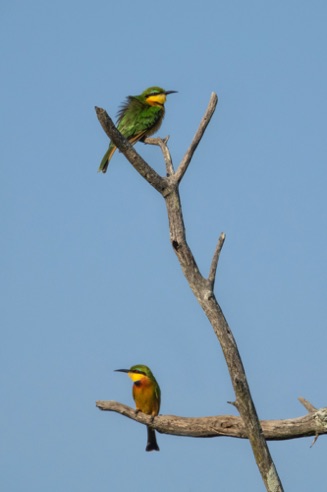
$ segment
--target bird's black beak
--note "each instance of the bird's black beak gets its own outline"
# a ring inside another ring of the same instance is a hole
[[[172,90],[168,90],[170,91],[165,91],[165,95],[172,94],[172,93],[176,93],[179,91]]]
[[[119,370],[114,370],[114,372],[122,372],[127,373],[131,371],[128,369],[117,369]]]

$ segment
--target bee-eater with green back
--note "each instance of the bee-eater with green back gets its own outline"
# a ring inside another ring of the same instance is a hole
[[[160,388],[156,380],[149,367],[142,365],[135,365],[128,369],[120,369],[115,372],[123,372],[127,373],[134,383],[132,392],[136,407],[136,410],[154,416],[158,415],[160,407],[161,393]],[[147,440],[146,451],[151,451],[155,450],[159,452],[159,448],[156,439],[155,431],[149,427],[147,427],[147,432],[148,438]]]
[[[165,114],[165,109],[164,105],[166,101],[166,96],[177,91],[166,91],[159,87],[154,86],[147,89],[139,95],[135,96],[128,96],[126,100],[122,105],[118,113],[117,127],[121,134],[132,144],[133,144],[155,133],[160,127]],[[111,158],[116,149],[115,143],[110,142],[109,147],[102,160],[98,172],[106,172]]]

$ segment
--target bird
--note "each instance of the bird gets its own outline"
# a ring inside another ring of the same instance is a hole
[[[153,86],[143,91],[140,95],[132,96],[128,96],[118,112],[116,125],[121,134],[132,144],[134,144],[155,133],[161,126],[165,113],[165,104],[167,95],[178,92],[173,90],[167,91],[157,86]],[[110,160],[116,149],[116,145],[111,141],[108,149],[103,158],[99,167],[98,172],[106,173]]]
[[[119,369],[114,371],[127,373],[134,383],[133,385],[132,392],[136,407],[136,410],[152,416],[153,417],[158,415],[160,409],[161,395],[160,388],[150,368],[145,365],[138,364],[133,366],[129,369]],[[157,443],[155,431],[149,427],[147,427],[147,444],[145,450],[148,451],[160,451],[159,447]]]

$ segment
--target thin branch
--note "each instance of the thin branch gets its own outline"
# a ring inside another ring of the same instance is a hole
[[[212,261],[208,278],[208,280],[211,286],[211,290],[213,291],[215,282],[217,268],[221,250],[222,250],[226,236],[225,233],[221,233],[214,253]]]
[[[216,94],[212,93],[208,106],[204,115],[201,121],[198,129],[190,145],[175,174],[176,180],[179,184],[180,183],[189,165],[195,151],[215,111],[218,102],[218,98]]]
[[[124,155],[127,159],[143,178],[145,178],[159,193],[164,194],[168,184],[165,178],[156,173],[152,167],[147,164],[128,141],[116,128],[112,120],[104,109],[97,107],[95,107],[96,114],[101,125],[107,135]]]
[[[144,141],[145,144],[156,145],[160,147],[163,154],[166,166],[167,176],[170,176],[174,174],[174,170],[171,155],[169,149],[167,145],[169,139],[169,135],[163,139],[159,138],[160,137],[155,138],[147,137]]]
[[[107,411],[112,411],[118,413],[144,425],[150,425],[160,433],[185,437],[206,438],[219,437],[223,436],[244,439],[249,439],[248,431],[241,417],[229,415],[214,416],[194,418],[190,417],[183,417],[171,415],[160,415],[154,418],[141,412],[136,412],[133,408],[115,401],[97,401],[96,405],[100,410]],[[317,421],[316,415],[314,412],[304,416],[290,419],[266,420],[260,421],[264,437],[268,440],[274,441],[287,440],[327,434],[327,428],[320,425]],[[320,414],[324,414],[327,418],[327,407],[319,410]]]
[[[308,412],[315,412],[317,409],[307,400],[302,397],[299,397],[298,399],[303,406],[305,407]]]

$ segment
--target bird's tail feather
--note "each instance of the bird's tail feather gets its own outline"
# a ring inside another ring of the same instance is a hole
[[[110,160],[112,156],[116,149],[116,147],[111,145],[109,145],[109,147],[103,158],[99,167],[98,172],[101,172],[106,173]]]
[[[154,451],[152,450],[158,451],[160,450],[158,444],[157,445],[156,435],[154,430],[148,427],[147,426],[148,438],[146,447],[146,451]]]

